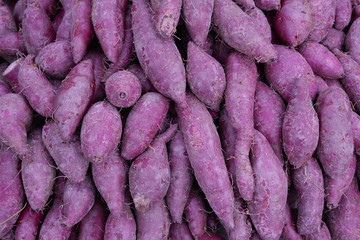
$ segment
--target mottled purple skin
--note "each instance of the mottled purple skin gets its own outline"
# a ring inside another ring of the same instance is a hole
[[[129,183],[131,195],[133,199],[134,204],[137,211],[143,213],[150,209],[164,198],[170,185],[170,169],[167,151],[166,144],[171,138],[179,126],[176,124],[169,127],[165,132],[160,135],[152,142],[147,150],[135,159],[129,170]]]
[[[73,135],[87,110],[94,93],[95,83],[93,69],[93,65],[92,60],[88,59],[81,62],[74,67],[62,82],[55,98],[54,107],[55,111],[53,115],[54,119],[57,123],[60,129],[61,134],[64,139],[67,140]]]
[[[358,217],[360,210],[360,194],[359,192],[356,178],[355,177],[339,203],[339,207],[327,212],[326,217],[326,222],[331,234],[332,239],[358,239],[360,235],[360,230],[359,228],[360,220]]]
[[[20,67],[18,74],[18,81],[19,85],[22,90],[21,92],[26,98],[33,109],[42,116],[49,118],[52,117],[54,110],[54,103],[56,94],[56,90],[43,73],[35,64],[34,61],[35,56],[29,54],[24,60],[22,65]]]
[[[335,20],[336,8],[336,0],[308,0],[310,5],[311,12],[313,24],[312,22],[312,29],[309,35],[308,41],[309,40],[310,41],[319,42],[326,36],[329,30],[332,26]]]
[[[121,155],[124,159],[129,160],[133,159],[143,152],[147,148],[158,131],[161,124],[165,118],[169,108],[169,101],[159,93],[150,92],[143,95],[132,109],[129,114],[126,121],[123,134],[121,150]],[[137,129],[141,129],[141,131],[134,131]]]
[[[255,7],[255,5],[254,0],[235,0],[235,2],[239,4],[246,9],[251,9]]]
[[[335,48],[340,49],[342,49],[342,47],[344,43],[345,37],[345,33],[342,31],[337,30],[333,28],[330,28],[327,35],[325,37],[322,41],[322,44],[327,47],[331,50]]]
[[[134,38],[135,49],[141,66],[155,88],[165,96],[170,98],[178,104],[185,104],[185,93],[186,83],[185,68],[183,64],[181,56],[172,38],[165,38],[158,34],[155,28],[155,24],[153,19],[153,15],[148,6],[147,0],[134,0],[131,13],[132,17],[132,30]]]
[[[23,38],[23,36],[22,32],[11,32],[0,36],[0,56],[3,56],[4,58],[9,57],[14,57],[17,55],[21,55],[27,52],[26,51],[26,50]]]
[[[265,63],[264,68],[265,76],[270,85],[280,94],[285,101],[289,100],[292,94],[292,89],[295,84],[296,79],[302,78],[307,79],[311,98],[313,99],[316,94],[316,90],[315,79],[314,74],[310,66],[302,56],[302,55],[295,50],[287,47],[279,45],[275,45],[278,57],[276,61],[269,63]]]
[[[79,234],[77,239],[82,240],[104,240],[105,225],[107,217],[107,214],[106,209],[100,200],[96,200],[92,208],[88,213],[82,220],[80,224]]]
[[[195,190],[193,189],[190,194],[184,210],[185,217],[187,222],[188,222],[188,226],[191,233],[194,238],[197,239],[203,235],[205,233],[206,229],[207,218],[206,207],[202,196],[199,190]]]
[[[174,240],[192,240],[194,239],[188,227],[187,223],[172,223],[170,227],[169,238],[169,239]]]
[[[211,110],[218,112],[220,108],[220,103],[222,102],[225,89],[226,85],[226,79],[224,70],[220,63],[216,59],[209,55],[199,47],[190,41],[188,44],[187,53],[187,65],[186,69],[187,73],[187,80],[191,90],[194,94],[200,100],[208,106],[209,106]]]
[[[107,220],[105,230],[104,240],[116,240],[120,239],[129,240],[136,240],[136,223],[133,215],[129,207],[130,206],[124,205],[124,209],[122,214],[120,217],[116,216],[111,213],[110,214]]]
[[[30,134],[29,139],[29,153],[22,161],[21,166],[22,176],[22,180],[26,196],[31,208],[37,211],[42,211],[47,203],[49,198],[52,193],[54,182],[56,175],[56,170],[55,165],[51,157],[42,141],[42,134],[41,129],[36,129]]]
[[[42,49],[38,54],[35,59],[36,64],[47,74],[52,77],[60,79],[64,79],[74,65],[71,50],[71,44],[67,41],[57,41],[49,44]]]
[[[352,111],[351,120],[352,132],[354,143],[355,154],[360,155],[360,117],[357,113],[353,112]]]
[[[99,101],[90,107],[90,108],[84,117],[82,122],[80,135],[81,141],[81,147],[83,152],[85,156],[89,161],[94,163],[101,162],[105,161],[112,152],[116,149],[120,142],[122,131],[122,123],[120,114],[116,108],[106,101]]]
[[[292,217],[291,210],[288,204],[286,205],[284,223],[284,227],[282,231],[282,237],[286,240],[302,240],[302,238],[300,234],[297,231]]]
[[[51,21],[49,17],[46,13],[41,7],[37,1],[32,4],[27,6],[25,10],[22,22],[23,32],[23,36],[27,52],[30,54],[37,55],[43,47],[55,40],[55,32],[52,25]]]
[[[147,212],[143,213],[136,211],[137,233],[137,240],[167,240],[168,238],[170,227],[171,222],[167,208],[164,201],[160,201]]]
[[[177,105],[176,110],[183,135],[186,148],[193,171],[197,181],[201,189],[204,193],[209,204],[225,227],[230,228],[234,228],[233,213],[234,198],[232,188],[226,167],[224,157],[222,153],[220,139],[216,127],[210,114],[202,103],[189,93],[187,96],[187,108],[182,108]]]
[[[0,78],[0,97],[4,95],[12,92],[5,82],[3,82]],[[1,75],[0,77],[1,79]]]
[[[316,159],[312,158],[301,167],[293,170],[292,175],[293,183],[299,196],[299,203],[297,223],[297,229],[299,234],[305,235],[320,231],[322,214],[324,207],[324,181],[322,172],[319,164]]]
[[[333,86],[336,87],[340,88],[345,91],[345,90],[342,84],[341,84],[339,80],[333,79],[327,79],[325,80],[328,86],[331,87]]]
[[[112,214],[118,217],[121,216],[124,203],[124,194],[127,181],[127,167],[124,161],[116,150],[105,162],[100,163],[92,164],[92,174],[95,185],[102,197],[106,202],[109,209]]]
[[[63,215],[62,224],[68,227],[71,227],[80,222],[87,214],[91,209],[94,204],[95,200],[95,193],[96,189],[90,177],[86,176],[82,182],[78,183],[74,183],[68,180],[65,187],[63,198]]]
[[[137,77],[140,82],[142,90],[143,95],[144,94],[148,92],[152,92],[156,91],[150,81],[147,77],[142,69],[139,65],[133,64],[129,66],[128,66],[126,70],[132,73]]]
[[[317,94],[319,94],[323,91],[327,89],[329,87],[326,81],[322,78],[316,75],[315,76],[315,82],[317,89]]]
[[[4,236],[9,232],[16,222],[20,212],[24,205],[24,193],[21,180],[21,177],[18,170],[19,160],[13,152],[5,146],[0,146],[0,187],[1,191],[0,198],[0,220],[1,224],[0,231],[0,239]]]
[[[320,161],[326,174],[331,177],[336,177],[344,173],[352,161],[354,146],[351,125],[351,117],[352,111],[349,99],[345,92],[340,87],[330,87],[321,93],[318,98],[316,103],[320,126],[320,134],[317,152]]]
[[[282,165],[284,164],[284,159],[282,147],[282,132],[283,120],[286,107],[283,101],[279,95],[272,89],[262,82],[258,81],[256,85],[254,108],[254,125],[256,129],[264,135],[270,144],[274,151],[277,157]]]
[[[342,30],[350,23],[352,13],[352,9],[351,0],[335,0],[336,2],[336,10],[334,26],[335,29]]]
[[[57,32],[60,24],[61,24],[62,21],[64,17],[65,13],[64,9],[59,9],[57,13],[53,19],[52,20],[52,25],[55,32]]]
[[[252,139],[254,132],[254,121],[253,117],[254,99],[256,84],[257,69],[254,61],[247,57],[236,52],[232,52],[228,57],[225,68],[227,79],[227,84],[225,92],[225,107],[229,117],[230,121],[236,132],[236,138],[234,154],[234,158],[236,170],[236,183],[242,198],[247,201],[252,200],[254,189],[254,179],[249,158],[249,154],[251,146]]]
[[[312,28],[311,8],[307,0],[293,0],[291,1],[287,1],[283,4],[281,8],[276,14],[274,20],[274,28],[278,36],[283,42],[292,47],[298,46],[306,40]]]
[[[56,41],[66,41],[70,42],[71,41],[72,15],[71,9],[67,9],[69,10],[65,10],[65,13],[59,26],[56,32]]]
[[[272,36],[271,28],[267,19],[265,15],[259,8],[255,7],[254,8],[247,10],[246,13],[251,17],[255,24],[257,24],[258,28],[258,32],[259,30],[263,35],[265,37],[266,41],[271,42]]]
[[[161,0],[155,12],[155,25],[157,30],[161,35],[162,36],[167,38],[173,36],[176,31],[176,27],[177,27],[180,17],[182,4],[182,0]]]
[[[12,32],[17,32],[17,27],[14,20],[10,9],[6,2],[3,0],[1,0],[0,3],[0,35],[1,35]]]
[[[208,35],[211,23],[211,19],[214,5],[214,0],[205,0],[197,1],[187,0],[183,0],[183,8],[182,10],[185,23],[188,31],[191,38],[195,43],[195,44],[200,46],[204,44]]]
[[[15,93],[20,93],[22,89],[20,87],[18,81],[18,73],[23,60],[24,59],[20,58],[10,64],[5,70],[2,74],[2,75],[7,81]]]
[[[10,93],[0,97],[0,142],[8,146],[14,150],[14,152],[18,154],[21,159],[28,153],[27,136],[27,132],[32,122],[32,110],[23,96],[16,94]]]
[[[266,40],[266,39],[258,29],[257,23],[253,22],[252,18],[242,11],[240,7],[234,2],[230,0],[215,0],[213,15],[213,22],[215,31],[220,35],[229,46],[234,48],[238,51],[255,59],[260,62],[267,62],[276,59],[276,52],[272,44]]]
[[[182,133],[179,131],[175,133],[175,134],[169,145],[169,152],[170,174],[171,178],[170,181],[170,185],[166,195],[166,200],[173,222],[177,223],[181,223],[184,209],[189,195],[193,180],[192,172]]]
[[[49,14],[49,17],[53,17],[55,15],[58,5],[58,1],[56,0],[26,0],[26,5],[30,5],[35,3],[37,2],[45,11],[48,16]]]
[[[305,164],[306,162],[310,160],[317,147],[319,136],[319,120],[316,112],[314,108],[310,97],[306,79],[299,78],[295,83],[292,96],[288,103],[284,116],[282,130],[283,147],[289,161],[295,168],[299,168]]]
[[[84,180],[88,167],[89,163],[83,154],[81,150],[81,146],[79,137],[77,136],[72,137],[67,143],[62,139],[60,131],[55,122],[51,121],[47,121],[43,127],[42,134],[42,140],[50,154],[51,155],[60,171],[64,173],[70,180],[76,182],[80,182]]]
[[[91,14],[92,4],[91,0],[74,0],[73,5],[71,9],[72,16],[71,25],[71,46],[73,57],[75,63],[79,63],[84,56],[87,50],[87,48],[91,41],[94,35],[94,32],[91,20]]]
[[[43,213],[34,211],[29,205],[22,211],[22,212],[18,220],[15,232],[15,239],[28,240],[34,240],[38,239],[36,238],[38,234],[39,228],[41,226],[41,222],[44,216]]]
[[[254,0],[256,6],[265,11],[278,10],[280,7],[281,1],[279,0]]]
[[[253,200],[248,202],[248,208],[252,222],[257,232],[262,239],[279,239],[284,225],[284,218],[287,196],[287,178],[280,163],[270,145],[264,136],[259,132],[255,130],[254,139],[254,144],[252,148],[252,165],[255,177],[255,191]]]
[[[320,231],[318,232],[303,236],[304,239],[307,240],[331,240],[331,236],[329,230],[324,222],[322,222]]]

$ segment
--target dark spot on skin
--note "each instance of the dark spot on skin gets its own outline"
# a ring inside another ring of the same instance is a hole
[[[121,92],[120,91],[119,96],[121,99],[125,99],[127,95],[125,92]]]

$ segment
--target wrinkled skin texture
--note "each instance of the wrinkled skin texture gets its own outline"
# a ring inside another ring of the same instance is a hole
[[[307,240],[331,240],[331,236],[329,230],[324,222],[322,222],[321,228],[319,232],[314,233],[307,235],[304,236],[304,239]]]
[[[181,11],[182,1],[183,0],[161,0],[156,8],[155,13],[155,25],[158,32],[164,37],[170,37],[175,33],[179,20]]]
[[[30,240],[35,240],[39,230],[39,228],[41,225],[41,220],[42,222],[44,216],[43,213],[34,211],[29,205],[28,205],[22,212],[18,220],[18,221],[15,232],[15,239]]]
[[[79,235],[77,239],[82,240],[102,240],[104,237],[106,218],[107,220],[107,213],[106,209],[103,204],[100,200],[96,200],[92,208],[89,212],[82,220],[80,224]]]
[[[312,30],[310,33],[308,40],[312,41],[319,42],[326,36],[328,31],[331,27],[333,24],[335,19],[336,5],[336,0],[309,0],[312,16],[313,22],[312,26]]]
[[[342,31],[337,30],[333,28],[330,28],[327,35],[325,37],[322,41],[322,44],[327,47],[331,50],[335,48],[340,49],[342,49],[342,47],[344,43],[345,37],[345,33]]]
[[[129,206],[125,205],[124,206],[123,213],[118,217],[111,213],[110,214],[106,222],[104,240],[116,240],[121,239],[132,240],[136,240],[136,228],[137,228],[135,220]]]
[[[192,240],[194,239],[186,223],[172,223],[170,227],[169,239],[174,240]]]
[[[184,211],[186,220],[187,220],[189,229],[193,237],[197,239],[200,237],[205,233],[206,229],[207,218],[206,207],[202,196],[200,191],[198,190],[193,189],[190,194]]]
[[[335,17],[334,28],[341,30],[345,28],[349,23],[351,19],[352,11],[352,9],[351,0],[336,0],[336,12]]]

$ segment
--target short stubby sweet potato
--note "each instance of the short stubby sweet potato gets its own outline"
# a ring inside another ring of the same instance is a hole
[[[193,188],[189,196],[184,212],[187,223],[188,221],[188,226],[192,235],[193,235],[195,239],[197,239],[202,236],[205,232],[206,230],[207,216],[205,204],[202,195],[200,191]]]
[[[131,210],[129,206],[125,202],[123,211],[121,215],[117,216],[111,213],[110,214],[107,219],[106,223],[104,236],[104,240],[118,240],[120,235],[121,236],[122,236],[124,240],[136,240],[136,235],[137,225],[135,221],[135,219]]]
[[[79,234],[77,239],[80,240],[97,240],[104,239],[105,225],[106,223],[107,213],[106,209],[101,201],[97,199],[94,204],[92,208],[88,213],[82,220],[80,223]]]
[[[312,29],[309,35],[309,36],[308,40],[312,41],[319,42],[326,36],[328,31],[334,23],[336,11],[336,0],[309,0],[310,8],[311,8],[312,22]]]
[[[155,14],[155,25],[158,32],[164,37],[172,37],[176,31],[176,28],[178,24],[180,17],[182,4],[183,0],[163,0],[159,1],[159,4],[156,9]]]
[[[28,205],[22,212],[18,220],[18,221],[15,232],[15,239],[32,240],[36,240],[36,236],[38,235],[39,228],[44,217],[43,213],[39,212],[37,212],[34,210]]]

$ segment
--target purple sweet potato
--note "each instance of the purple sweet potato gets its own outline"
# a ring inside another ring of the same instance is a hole
[[[252,200],[254,189],[254,178],[250,163],[249,156],[254,129],[254,121],[253,117],[254,99],[256,84],[257,69],[254,61],[247,57],[236,52],[232,52],[228,57],[225,68],[227,79],[227,84],[225,92],[225,107],[229,117],[230,121],[236,132],[236,138],[234,154],[234,158],[236,170],[236,183],[242,198],[247,201]]]
[[[21,177],[18,168],[19,160],[13,152],[4,145],[0,147],[0,211],[0,238],[4,237],[11,229],[16,222],[22,209],[24,205],[24,194],[21,181]]]
[[[199,186],[204,193],[209,204],[224,226],[230,229],[234,227],[233,213],[234,197],[221,148],[220,138],[212,118],[206,107],[191,94],[189,93],[186,100],[188,105],[185,109],[176,104],[176,110],[183,135],[185,144],[189,159]]]
[[[187,223],[172,223],[170,227],[169,238],[169,239],[174,240],[192,240],[194,239],[187,225]]]
[[[43,213],[34,211],[30,206],[26,206],[26,207],[22,212],[18,220],[15,232],[15,239],[30,240],[36,240],[41,222],[43,218]]]
[[[223,65],[225,65],[226,60],[228,56],[232,50],[232,48],[226,44],[224,40],[218,37],[215,40],[214,53],[214,57]]]
[[[360,117],[357,113],[353,112],[352,113],[351,119],[352,133],[354,141],[354,145],[355,153],[358,155],[360,155]]]
[[[131,14],[132,14],[132,30],[134,38],[135,49],[141,66],[156,89],[165,96],[170,98],[179,104],[185,104],[185,94],[186,82],[185,69],[179,52],[172,38],[165,38],[158,34],[155,28],[155,25],[152,14],[148,6],[147,0],[135,0],[133,2]]]
[[[278,10],[280,7],[281,0],[254,0],[256,6],[265,11]]]
[[[17,27],[13,18],[11,11],[9,7],[4,0],[1,0],[0,3],[0,35],[3,35],[7,33],[13,32],[17,32]]]
[[[158,2],[160,3],[156,9],[155,14],[155,25],[158,32],[164,37],[171,37],[175,33],[179,20],[181,11],[182,1],[183,0],[162,0]]]
[[[22,89],[21,88],[19,85],[18,80],[18,73],[23,60],[24,59],[20,58],[10,64],[5,70],[2,74],[2,75],[8,82],[12,89],[15,93],[20,93]]]
[[[0,56],[4,57],[5,58],[10,58],[15,56],[18,55],[24,54],[26,51],[25,45],[24,43],[23,36],[22,32],[12,32],[0,36]]]
[[[82,240],[103,240],[104,238],[105,226],[107,215],[106,209],[100,200],[96,200],[92,208],[88,213],[82,220],[80,224],[79,235],[77,239]]]
[[[57,32],[60,24],[61,24],[62,21],[64,17],[65,13],[64,9],[59,9],[57,13],[53,19],[52,18],[52,23],[54,31]]]
[[[319,117],[320,129],[319,146],[318,144],[317,152],[320,161],[326,174],[331,177],[336,177],[344,173],[352,161],[354,146],[351,125],[351,116],[352,112],[349,99],[345,92],[340,87],[330,87],[320,94],[317,100],[317,112]]]
[[[289,161],[295,168],[299,168],[305,164],[306,162],[310,160],[317,147],[319,136],[319,120],[316,112],[314,108],[309,94],[309,90],[306,79],[300,78],[296,80],[292,96],[288,103],[284,116],[282,131],[283,147]]]
[[[0,97],[4,95],[12,92],[5,82],[4,83],[1,79],[1,75],[0,77]]]
[[[276,58],[276,52],[271,43],[267,41],[258,28],[257,24],[253,22],[252,18],[245,13],[241,9],[237,4],[230,0],[215,0],[213,15],[213,22],[215,31],[220,35],[229,46],[234,48],[238,51],[255,59],[260,62],[267,62]]]
[[[89,105],[94,93],[94,82],[93,65],[92,60],[88,59],[81,62],[74,67],[62,82],[55,99],[54,106],[55,111],[54,114],[54,118],[59,126],[62,137],[67,141],[72,136],[80,123]]]
[[[252,19],[258,27],[258,31],[262,32],[263,35],[268,42],[271,42],[272,37],[272,33],[271,28],[267,19],[267,18],[263,12],[259,8],[255,7],[253,8],[246,11],[246,12]]]
[[[64,79],[74,65],[71,50],[71,44],[67,41],[57,41],[49,44],[42,49],[38,54],[35,59],[36,64],[47,74],[52,77],[60,79]]]
[[[103,198],[106,202],[108,207],[113,215],[117,216],[121,216],[123,207],[124,197],[125,188],[127,179],[127,167],[124,161],[120,156],[117,151],[110,155],[108,159],[104,162],[92,164],[92,174],[95,185],[97,189],[100,193]]]
[[[72,19],[72,14],[71,9],[67,9],[69,10],[65,10],[65,13],[59,26],[56,32],[56,41],[66,41],[70,42],[71,41],[71,37]]]
[[[60,130],[55,122],[51,121],[47,121],[43,127],[42,134],[42,140],[50,154],[51,155],[60,171],[64,173],[70,180],[76,182],[80,182],[84,180],[88,167],[89,163],[83,154],[81,150],[81,146],[80,142],[79,137],[75,136],[71,138],[68,142],[64,142],[61,136]]]
[[[152,92],[155,91],[155,90],[149,79],[147,77],[142,69],[139,65],[133,64],[131,65],[129,65],[126,70],[132,73],[137,77],[141,84],[142,92],[143,94],[148,92]]]
[[[312,41],[319,42],[326,36],[328,31],[332,26],[334,22],[335,18],[336,8],[336,0],[308,0],[310,5],[312,18],[312,29],[309,35],[309,36],[308,40]]]
[[[315,76],[315,82],[317,89],[317,93],[319,94],[323,91],[327,89],[329,87],[326,81],[320,77],[316,75]]]
[[[169,216],[167,208],[164,201],[160,201],[147,212],[143,213],[136,211],[137,231],[137,240],[167,240],[168,238],[170,227],[171,222]]]
[[[13,16],[16,23],[16,24],[20,25],[22,21],[24,13],[25,8],[25,4],[23,4],[23,1],[25,0],[20,0],[18,1],[17,1],[14,7],[13,12]]]
[[[206,231],[207,215],[205,208],[205,204],[202,196],[199,190],[195,190],[193,189],[190,193],[184,212],[186,220],[187,220],[190,231],[194,238],[197,239],[202,236],[205,232]]]
[[[24,16],[22,22],[23,32],[23,36],[27,52],[31,54],[37,55],[43,47],[55,40],[55,32],[52,25],[51,21],[49,17],[41,6],[36,0],[33,3],[27,6],[24,12]]]
[[[24,60],[19,70],[18,75],[18,81],[19,85],[22,90],[22,94],[26,97],[29,103],[34,110],[42,116],[49,118],[51,117],[54,111],[54,103],[56,94],[56,90],[46,77],[35,64],[34,61],[35,56],[29,54]]]
[[[150,92],[143,95],[132,109],[127,118],[124,129],[122,142],[121,155],[124,159],[129,160],[133,159],[143,152],[147,148],[158,131],[161,124],[165,118],[169,107],[169,101],[164,97],[161,94]],[[141,129],[141,131],[134,131],[137,129]]]
[[[26,5],[30,5],[35,3],[35,2],[39,3],[40,7],[45,10],[46,14],[50,16],[48,17],[53,17],[55,14],[58,6],[58,1],[56,0],[26,0]]]
[[[139,212],[144,213],[150,209],[164,198],[170,185],[170,168],[169,164],[166,143],[172,138],[178,127],[177,123],[169,127],[165,132],[160,135],[152,142],[147,150],[135,159],[129,170],[129,182],[130,190],[136,210]]]
[[[304,236],[304,239],[307,240],[331,240],[331,236],[329,230],[324,222],[322,222],[320,231],[307,235]]]
[[[341,30],[345,28],[349,23],[351,19],[352,11],[352,9],[351,0],[336,0],[336,12],[335,17],[334,28]]]
[[[78,183],[74,183],[68,180],[65,187],[63,198],[63,205],[64,203],[63,211],[63,217],[62,222],[66,227],[71,227],[80,222],[87,214],[91,209],[94,204],[95,200],[95,192],[96,190],[94,186],[90,177],[86,176],[82,182]]]
[[[259,132],[255,130],[254,139],[254,144],[252,150],[252,156],[251,160],[255,176],[255,191],[253,200],[248,202],[248,207],[251,219],[254,225],[256,230],[262,239],[279,239],[284,225],[284,218],[287,196],[287,178],[280,163],[270,145],[264,136]]]
[[[286,205],[284,223],[284,227],[282,231],[282,237],[287,240],[302,240],[302,238],[300,234],[297,231],[293,222],[292,213],[291,215],[291,210],[288,204]]]
[[[106,222],[104,240],[118,240],[120,236],[121,238],[125,240],[136,240],[136,228],[137,228],[135,220],[130,208],[127,204],[124,204],[124,208],[123,213],[119,216],[117,216],[111,213],[110,214]]]
[[[212,110],[217,112],[219,111],[220,103],[222,102],[225,89],[226,85],[226,79],[224,70],[220,63],[216,59],[209,55],[199,47],[190,41],[188,44],[187,53],[188,60],[186,69],[187,71],[187,80],[191,90],[194,94],[196,96]]]
[[[291,0],[284,3],[281,8],[276,14],[274,20],[274,28],[278,36],[283,42],[292,47],[299,45],[306,40],[309,35],[312,26],[311,9],[308,0]]]
[[[251,9],[255,7],[255,5],[254,0],[235,0],[235,2],[239,4],[246,9]]]
[[[343,86],[340,82],[339,80],[335,79],[327,79],[325,80],[328,86],[328,87],[332,87],[333,86],[339,88],[340,88],[345,91],[344,87]]]
[[[87,159],[91,162],[95,163],[105,161],[108,157],[117,147],[120,142],[122,131],[122,123],[120,114],[116,108],[106,101],[99,101],[90,107],[90,108],[84,117],[82,122],[80,135],[81,139],[81,147],[84,154]]]
[[[316,95],[316,91],[315,78],[312,70],[310,66],[302,56],[296,50],[288,48],[289,47],[279,45],[275,45],[278,57],[276,61],[270,63],[266,63],[264,67],[265,76],[270,85],[280,94],[285,101],[288,101],[290,98],[292,93],[292,89],[297,78],[302,78],[307,79],[311,98],[313,99]]]
[[[331,50],[335,48],[342,49],[342,47],[344,43],[345,37],[345,33],[342,31],[337,30],[333,28],[330,28],[327,35],[326,35],[322,41],[322,44],[327,47]]]

